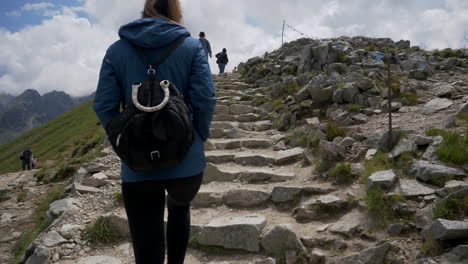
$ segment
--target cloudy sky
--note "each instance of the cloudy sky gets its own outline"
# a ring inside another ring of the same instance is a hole
[[[184,13],[184,23],[193,35],[197,36],[199,31],[205,31],[214,51],[218,52],[227,47],[230,59],[229,70],[240,62],[257,55],[279,48],[281,44],[281,28],[283,19],[291,26],[310,37],[324,37],[364,35],[374,37],[390,37],[395,40],[408,39],[414,44],[430,49],[450,47],[461,48],[468,44],[466,38],[468,31],[468,0],[287,0],[181,0]],[[95,90],[101,61],[108,46],[118,38],[117,31],[120,26],[139,17],[144,0],[3,0],[0,4],[0,93],[18,94],[29,88],[38,90],[41,94],[55,90],[62,90],[74,96],[88,95]],[[301,34],[286,27],[285,38],[288,41],[300,38]],[[211,62],[213,72],[218,72],[213,58]]]

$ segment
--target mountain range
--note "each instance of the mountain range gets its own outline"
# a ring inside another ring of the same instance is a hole
[[[16,97],[8,94],[0,94],[0,144],[3,144],[28,131],[31,129],[47,122],[80,104],[90,100],[94,97],[94,94],[82,97],[72,97],[66,93],[61,91],[52,91],[41,96],[36,90],[28,89]]]

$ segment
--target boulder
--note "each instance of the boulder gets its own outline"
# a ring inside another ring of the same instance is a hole
[[[428,231],[432,238],[439,240],[465,239],[468,238],[468,222],[464,221],[454,221],[443,219],[435,219],[432,223]]]
[[[434,99],[425,104],[423,108],[423,113],[427,115],[430,115],[434,113],[447,108],[451,106],[454,103],[450,100],[445,98],[437,98],[435,99]]]
[[[363,264],[373,264],[384,263],[385,258],[387,253],[391,247],[390,243],[387,242],[379,246],[371,248],[365,250],[348,256],[332,258],[327,261],[326,264],[358,264],[356,263]]]
[[[49,249],[43,246],[37,246],[34,250],[32,254],[27,260],[25,263],[26,264],[48,264],[49,262],[50,253]]]
[[[322,159],[330,161],[339,161],[345,158],[345,148],[337,144],[324,140],[320,140],[319,145],[319,152]]]
[[[395,158],[399,156],[404,153],[409,152],[413,152],[417,150],[417,146],[415,142],[412,140],[403,138],[399,140],[399,141],[397,144],[389,154],[389,158]]]
[[[286,251],[290,250],[301,251],[306,250],[296,233],[294,233],[288,225],[276,225],[264,235],[261,241],[262,248],[264,249],[267,254],[277,256],[283,256]]]
[[[53,247],[57,245],[61,244],[67,241],[64,237],[61,236],[58,232],[54,231],[51,231],[47,233],[41,238],[42,244],[48,247]]]
[[[468,263],[468,245],[458,245],[449,252],[446,253],[440,256],[440,263],[443,264],[464,264]]]
[[[352,72],[345,77],[346,82],[354,82],[360,90],[365,91],[371,89],[374,85],[373,80],[360,74],[361,73],[354,72]]]
[[[60,233],[64,238],[68,239],[79,238],[81,233],[84,228],[83,226],[70,224],[64,224],[60,229]]]
[[[257,252],[260,250],[259,243],[260,234],[266,223],[265,217],[256,215],[249,215],[245,216],[228,218],[220,218],[212,220],[209,224],[205,225],[200,234],[199,241],[198,241],[201,245],[212,246],[220,246],[229,249],[240,249],[251,252]]]
[[[425,182],[435,181],[443,177],[448,176],[462,176],[467,175],[463,171],[453,168],[437,164],[427,161],[420,160],[414,163],[411,168],[411,174],[415,175],[419,179]]]
[[[112,213],[108,213],[103,215],[102,216],[102,217],[108,224],[119,237],[126,238],[130,238],[130,232],[127,218],[125,214]]]
[[[344,216],[336,222],[331,225],[328,229],[330,232],[339,234],[344,236],[348,238],[351,238],[360,231],[361,226],[366,222],[367,217],[363,214],[357,210],[355,209],[349,213]]]
[[[415,180],[400,179],[398,184],[392,194],[399,194],[405,197],[411,198],[412,197],[425,196],[434,194],[437,187],[430,185],[418,182],[419,181]]]
[[[107,182],[108,178],[104,173],[100,172],[101,173],[96,173],[91,176],[92,177],[87,177],[83,178],[81,184],[86,185],[84,186],[99,187],[104,186]]]
[[[384,189],[387,189],[393,186],[397,180],[397,177],[393,171],[394,170],[385,170],[387,171],[382,171],[376,172],[372,174],[368,177],[367,182],[367,188],[369,189],[376,186],[380,187]]]
[[[437,84],[433,89],[434,95],[438,97],[447,97],[449,98],[457,92],[457,91],[453,85],[449,84]]]
[[[50,217],[53,218],[57,217],[63,213],[67,212],[71,212],[79,209],[80,204],[79,200],[78,200],[74,198],[65,198],[67,199],[58,200],[54,202],[49,205],[49,210],[46,214]]]
[[[356,103],[356,98],[358,94],[359,96],[359,89],[356,83],[352,82],[354,83],[347,83],[342,89],[343,93],[342,94],[342,99],[344,103]]]
[[[226,172],[222,171],[215,165],[211,163],[207,163],[206,169],[205,169],[204,173],[203,182],[206,183],[219,181],[220,182],[232,181],[232,180],[236,179],[237,175],[234,173]]]

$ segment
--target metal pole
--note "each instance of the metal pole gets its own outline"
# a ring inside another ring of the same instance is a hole
[[[283,20],[282,35],[282,45],[280,46],[283,46],[284,42],[284,32],[285,24],[285,20]]]

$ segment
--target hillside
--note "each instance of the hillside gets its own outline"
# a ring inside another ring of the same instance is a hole
[[[202,185],[192,204],[190,246],[185,264],[236,264],[465,264],[468,260],[468,50],[427,51],[411,45],[409,41],[395,41],[385,38],[342,37],[331,39],[301,39],[239,65],[239,73],[214,75],[217,103],[208,141],[205,145],[207,164]],[[0,261],[10,259],[15,263],[22,257],[33,263],[79,264],[92,263],[134,263],[126,215],[123,207],[120,180],[120,160],[109,146],[98,144],[101,132],[93,137],[85,137],[100,130],[89,103],[68,113],[70,118],[59,118],[55,127],[86,114],[85,125],[73,125],[73,129],[62,129],[71,137],[88,138],[88,144],[53,136],[55,158],[62,169],[47,168],[40,172],[12,173],[0,177],[0,205],[2,209],[0,232],[9,234],[0,241]],[[31,213],[37,193],[42,194],[40,209]],[[392,118],[392,137],[388,132],[389,114]],[[37,139],[41,146],[48,145],[47,140]],[[52,192],[54,185],[67,187]],[[388,60],[390,64],[391,75],[388,79]],[[1,202],[2,189],[7,197]],[[62,150],[57,141],[65,142]],[[75,154],[88,153],[82,158]]]
[[[15,97],[8,95],[0,95],[0,145],[5,143],[31,129],[47,122],[73,108],[87,101],[92,100],[93,95],[84,97],[74,98],[64,92],[54,91],[45,94],[41,96],[36,90],[28,89],[21,94]]]
[[[48,163],[58,165],[68,163],[78,163],[83,155],[90,149],[94,148],[97,144],[103,140],[104,132],[91,106],[91,100],[40,126],[35,128],[6,144],[0,146],[0,174],[17,171],[22,167],[19,158],[20,153],[28,147],[32,148],[34,155],[39,157],[43,165]]]

